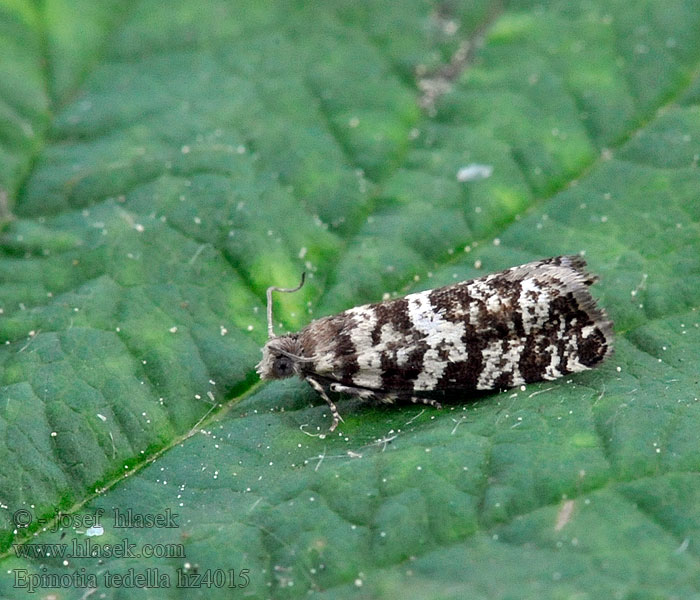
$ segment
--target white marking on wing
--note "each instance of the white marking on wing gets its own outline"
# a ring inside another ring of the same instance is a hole
[[[433,390],[442,376],[449,362],[463,361],[467,359],[468,353],[462,340],[465,330],[465,324],[461,322],[455,322],[444,319],[443,314],[436,310],[429,300],[429,292],[407,295],[409,318],[413,327],[425,336],[424,341],[428,346],[423,358],[423,369],[414,382],[414,390]],[[440,354],[447,353],[447,360],[441,359]]]
[[[477,382],[476,388],[485,390],[493,389],[495,381],[504,373],[508,373],[512,375],[513,380],[512,385],[517,385],[524,382],[519,370],[519,362],[523,349],[522,343],[518,340],[510,340],[504,353],[502,340],[498,339],[493,339],[482,352],[483,364],[482,371]]]
[[[595,331],[596,327],[595,325],[589,325],[584,327],[583,327],[581,331],[581,338],[586,339]],[[572,324],[573,326],[573,321]]]
[[[346,311],[353,319],[353,325],[349,330],[350,337],[355,347],[359,371],[353,377],[353,383],[358,386],[376,389],[382,388],[381,354],[372,343],[372,334],[377,322],[377,317],[374,310],[366,306],[359,306]]]
[[[539,328],[548,319],[551,299],[545,288],[533,278],[526,278],[521,281],[521,292],[519,298],[519,303],[525,335],[529,335],[533,328]]]
[[[545,367],[545,373],[542,379],[551,380],[563,376],[559,368],[561,363],[559,355],[559,351],[556,343],[552,343],[544,350],[550,353],[550,364]],[[556,340],[558,341],[564,339],[565,337],[566,320],[562,317],[559,318],[559,331]]]

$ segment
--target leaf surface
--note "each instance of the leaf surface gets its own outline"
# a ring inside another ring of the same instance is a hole
[[[596,2],[327,2],[320,4],[85,2],[0,1],[0,222],[0,462],[0,533],[3,597],[25,597],[24,575],[94,575],[104,597],[188,597],[189,575],[224,574],[195,590],[202,597],[252,597],[557,598],[700,598],[698,561],[700,281],[700,14],[692,1]],[[264,298],[267,285],[294,285],[303,269],[310,280],[301,292],[274,298],[278,331],[368,301],[463,280],[542,257],[581,252],[601,279],[593,290],[616,323],[616,354],[599,369],[553,382],[448,403],[444,409],[370,406],[350,399],[338,402],[345,424],[329,435],[330,413],[308,387],[296,380],[261,385],[253,369],[266,336]],[[156,546],[165,556],[60,556],[61,544],[118,544],[125,539],[141,554]],[[115,527],[115,510],[134,515],[173,514],[171,526]],[[80,599],[87,590],[72,580],[69,585],[37,585],[40,592]],[[132,577],[149,569],[168,581],[146,589]],[[90,517],[102,510],[103,535],[86,537]]]

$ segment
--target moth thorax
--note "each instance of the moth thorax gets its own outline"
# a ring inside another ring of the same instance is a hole
[[[276,379],[287,378],[298,374],[298,368],[301,361],[301,346],[295,334],[271,338],[262,349],[263,358],[256,367],[256,370],[262,379]]]

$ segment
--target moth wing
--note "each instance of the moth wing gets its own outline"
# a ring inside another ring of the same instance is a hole
[[[587,287],[596,280],[585,271],[585,261],[577,256],[561,256],[530,263],[480,278],[414,294],[390,301],[356,307],[339,314],[314,321],[300,333],[305,356],[314,358],[303,368],[324,380],[358,388],[403,394],[426,393],[438,390],[507,388],[526,382],[557,378],[564,374],[591,368],[612,352],[612,323],[596,304]]]

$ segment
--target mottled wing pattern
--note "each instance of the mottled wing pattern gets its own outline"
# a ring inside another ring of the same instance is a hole
[[[304,371],[326,380],[349,386],[407,394],[437,390],[464,389],[485,390],[510,387],[527,382],[552,379],[593,367],[612,351],[612,324],[591,296],[588,287],[595,280],[584,271],[585,262],[578,256],[565,256],[534,262],[481,278],[411,295],[395,300],[356,307],[337,315],[314,321],[299,334],[305,356],[317,358],[304,365]]]

